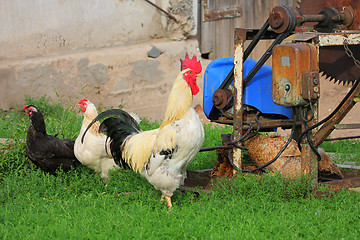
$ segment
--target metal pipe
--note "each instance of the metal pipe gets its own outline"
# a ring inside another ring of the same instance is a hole
[[[323,14],[319,14],[321,15],[303,15],[299,18],[301,23],[310,22],[321,22],[325,20],[326,16]]]
[[[211,147],[201,148],[199,152],[211,151],[219,149],[230,149],[234,148],[230,145],[222,145],[224,146],[219,146]]]

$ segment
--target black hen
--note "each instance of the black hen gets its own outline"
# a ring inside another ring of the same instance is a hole
[[[61,169],[67,171],[71,169],[71,167],[75,168],[81,164],[76,158],[74,154],[74,141],[67,139],[62,140],[55,137],[47,134],[44,119],[42,114],[35,106],[31,105],[24,105],[24,109],[25,113],[29,116],[30,120],[26,141],[26,154],[29,159],[37,166],[44,171],[54,175],[57,169]]]

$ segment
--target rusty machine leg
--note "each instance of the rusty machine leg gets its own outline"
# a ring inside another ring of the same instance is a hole
[[[242,135],[243,123],[243,117],[242,119],[243,113],[243,63],[244,49],[244,45],[246,38],[246,29],[235,29],[235,43],[234,66],[234,111],[233,134],[233,140],[239,139]],[[236,166],[240,169],[242,169],[242,149],[234,147],[233,150],[233,161]]]

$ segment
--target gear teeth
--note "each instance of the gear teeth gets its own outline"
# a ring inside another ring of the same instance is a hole
[[[340,79],[335,78],[330,75],[327,74],[323,71],[320,72],[320,77],[324,77],[327,81],[331,82],[333,81],[335,85],[337,83],[338,85],[342,84],[343,86],[354,85],[352,84],[356,81],[354,80],[348,81],[344,81]]]
[[[320,77],[323,78],[325,78],[326,80],[330,77],[328,76],[323,72],[325,71],[320,71],[319,74],[320,72]]]
[[[320,72],[321,76],[322,77],[326,78],[324,79],[330,82],[334,80],[334,82],[336,82],[335,78],[332,77],[328,75],[323,71]]]

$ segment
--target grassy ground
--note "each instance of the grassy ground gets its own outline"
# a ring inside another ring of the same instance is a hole
[[[17,139],[25,139],[28,123],[28,117],[19,110],[0,114],[0,137],[6,138],[11,137],[15,139],[15,143],[8,150],[0,152],[0,239],[126,239],[130,238],[141,239],[178,239],[183,238],[200,239],[360,239],[360,231],[358,225],[360,221],[360,193],[344,190],[333,193],[324,188],[322,198],[315,198],[311,191],[310,183],[304,179],[293,181],[285,180],[277,175],[264,174],[261,178],[252,175],[236,177],[230,180],[222,178],[210,192],[176,191],[173,197],[174,206],[170,211],[164,203],[159,203],[160,195],[147,181],[131,171],[113,171],[106,187],[100,177],[87,168],[82,166],[68,173],[59,173],[57,177],[51,176],[35,168],[25,157],[25,144]],[[36,105],[43,112],[49,134],[63,133],[64,137],[75,139],[80,128],[82,119],[76,107],[62,108],[59,102],[52,102],[44,97],[40,99],[27,98],[27,103]],[[199,153],[189,169],[204,169],[214,167],[216,156],[214,152]],[[220,133],[231,133],[231,128],[214,128],[205,126],[206,134],[205,147],[220,145]],[[144,120],[141,125],[144,130],[155,128],[160,124]],[[345,151],[358,151],[358,142],[349,144]],[[336,143],[330,143],[324,149],[335,147]]]

